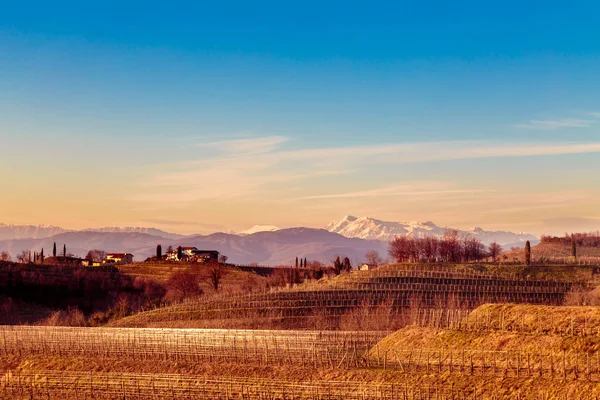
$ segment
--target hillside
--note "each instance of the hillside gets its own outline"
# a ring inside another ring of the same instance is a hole
[[[349,257],[354,265],[361,263],[367,250],[377,250],[384,256],[387,252],[387,243],[379,241],[348,238],[325,230],[306,228],[293,228],[269,232],[261,232],[240,236],[232,234],[218,233],[205,236],[201,235],[181,238],[175,240],[159,236],[135,232],[68,232],[42,239],[20,239],[0,241],[0,251],[6,250],[14,256],[23,250],[38,250],[44,248],[48,256],[55,241],[61,249],[64,242],[67,246],[67,251],[84,257],[89,249],[102,249],[108,252],[128,252],[134,254],[136,260],[141,261],[155,254],[157,244],[161,244],[164,250],[169,246],[194,246],[200,249],[216,250],[228,256],[231,263],[242,264],[256,263],[270,265],[292,265],[296,257],[304,257],[310,260],[328,263],[339,255]]]
[[[59,251],[61,251],[64,243],[67,247],[67,252],[72,253],[80,257],[84,257],[90,249],[100,249],[110,252],[128,252],[134,254],[138,260],[154,253],[157,243],[163,243],[168,240],[159,236],[155,236],[144,233],[127,233],[95,232],[88,232],[67,232],[58,234],[50,237],[39,239],[28,238],[26,239],[17,239],[0,241],[0,251],[8,251],[14,257],[20,252],[24,250],[40,251],[43,248],[47,257],[51,252],[55,242]]]
[[[411,349],[425,349],[429,351],[459,351],[466,348],[475,351],[501,351],[544,352],[558,354],[567,349],[584,353],[600,351],[600,339],[597,335],[600,318],[600,308],[583,306],[573,307],[503,304],[485,304],[463,317],[461,327],[445,327],[408,326],[393,333],[378,343],[378,347],[381,352]],[[375,356],[377,349],[373,349],[370,356]]]
[[[399,265],[385,266],[372,271],[354,271],[350,273],[305,282],[291,288],[216,296],[164,307],[133,315],[114,322],[110,326],[121,327],[221,328],[252,329],[343,329],[347,330],[374,329],[388,330],[414,322],[415,318],[419,311],[437,308],[467,310],[488,302],[507,302],[529,304],[546,304],[559,305],[564,303],[566,294],[581,283],[591,280],[593,271],[589,267],[575,268],[561,272],[553,267],[538,272],[512,266],[461,265]]]

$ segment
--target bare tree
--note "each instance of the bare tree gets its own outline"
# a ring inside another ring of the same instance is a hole
[[[398,262],[405,262],[409,261],[412,251],[412,244],[410,239],[404,236],[398,236],[390,241],[388,250],[389,256],[396,260]]]
[[[496,262],[498,257],[502,252],[502,246],[495,242],[492,242],[488,247],[489,252],[491,257],[492,257],[494,263]]]
[[[462,261],[467,262],[480,260],[484,258],[485,252],[485,248],[483,244],[476,238],[467,237],[462,240]]]
[[[187,269],[187,270],[175,272],[169,278],[166,284],[167,288],[180,300],[190,297],[195,297],[201,295],[203,292],[200,286],[201,279],[199,274],[191,269]]]
[[[94,262],[99,262],[103,261],[106,257],[106,252],[102,250],[97,249],[93,249],[89,251],[88,252],[85,258],[86,260],[90,260]]]
[[[8,261],[8,262],[12,261],[10,254],[6,251],[2,251],[1,253],[0,251],[0,261]]]
[[[439,248],[439,240],[434,237],[426,237],[421,240],[422,251],[421,251],[423,259],[427,262],[435,262],[437,259]]]
[[[30,262],[31,258],[30,257],[30,251],[26,250],[22,250],[17,256],[17,261],[21,263],[26,263]]]
[[[446,230],[440,244],[440,254],[442,261],[447,262],[451,262],[456,263],[461,261],[461,245],[459,236],[457,230]]]
[[[227,262],[228,258],[228,256],[224,255],[220,255],[219,258],[219,263],[224,264]]]
[[[211,286],[216,290],[217,292],[220,287],[221,277],[222,279],[222,273],[221,269],[219,265],[215,265],[210,271],[210,276],[209,274]]]
[[[367,263],[371,265],[376,267],[380,264],[382,263],[382,259],[380,256],[378,251],[374,250],[370,250],[365,253],[365,256]]]

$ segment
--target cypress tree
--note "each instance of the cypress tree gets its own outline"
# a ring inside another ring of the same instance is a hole
[[[158,243],[156,250],[156,256],[158,261],[162,260],[162,246],[159,244]]]
[[[334,262],[334,271],[338,276],[341,272],[342,268],[342,264],[340,260],[340,259],[339,255]]]
[[[57,250],[56,247],[56,242],[54,242],[53,247],[53,257],[56,257]]]
[[[573,239],[571,242],[571,256],[574,258],[578,257],[577,256],[577,252],[576,243]]]
[[[308,259],[304,258],[304,267],[307,268],[307,260]]]
[[[183,256],[183,253],[182,248],[180,245],[177,249],[177,256],[178,260],[182,260]]]
[[[348,272],[352,269],[350,261],[348,257],[345,257],[343,261],[343,267],[346,272]]]
[[[63,257],[66,258],[66,244],[64,244],[63,247]]]
[[[297,269],[299,265],[299,261],[298,257],[296,257],[295,262],[295,266]]]
[[[40,259],[42,265],[44,262],[44,250],[42,247],[40,254]]]
[[[529,241],[527,241],[525,245],[525,262],[528,267],[531,263],[531,246]]]

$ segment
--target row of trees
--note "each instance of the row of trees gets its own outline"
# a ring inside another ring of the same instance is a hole
[[[496,243],[491,243],[489,247],[484,246],[482,242],[475,238],[469,237],[460,237],[457,230],[447,230],[442,238],[430,237],[415,238],[403,236],[399,236],[390,241],[388,250],[389,256],[399,262],[449,262],[454,263],[475,261],[490,257],[496,261],[502,250],[501,246]]]
[[[295,267],[298,268],[307,268],[308,264],[307,259],[305,258],[300,258],[296,257],[295,262]]]
[[[23,250],[16,255],[16,261],[20,263],[36,263],[43,264],[46,259],[44,248],[41,248],[40,252],[29,250]],[[95,249],[89,251],[85,259],[96,261],[101,261],[105,258],[106,254],[104,251]],[[66,244],[63,245],[62,254],[57,256],[57,246],[55,241],[53,244],[52,255],[54,258],[61,257],[64,259],[68,257],[74,257],[73,253],[67,253],[67,249]],[[0,261],[12,261],[11,255],[6,251],[2,251],[0,254]]]
[[[587,247],[600,247],[600,231],[595,232],[585,233],[574,233],[570,234],[566,233],[563,237],[551,236],[547,236],[545,235],[541,236],[541,243],[551,244],[570,245],[573,243],[578,246]]]

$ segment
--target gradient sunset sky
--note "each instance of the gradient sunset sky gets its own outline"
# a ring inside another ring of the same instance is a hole
[[[348,214],[397,221],[430,220],[442,226],[511,230],[537,234],[600,229],[600,2],[534,1],[398,1],[392,2],[274,1],[116,2],[0,1],[0,171],[1,177],[0,222],[18,224],[52,224],[73,229],[106,226],[150,226],[183,233],[241,230],[256,224],[321,227]]]

